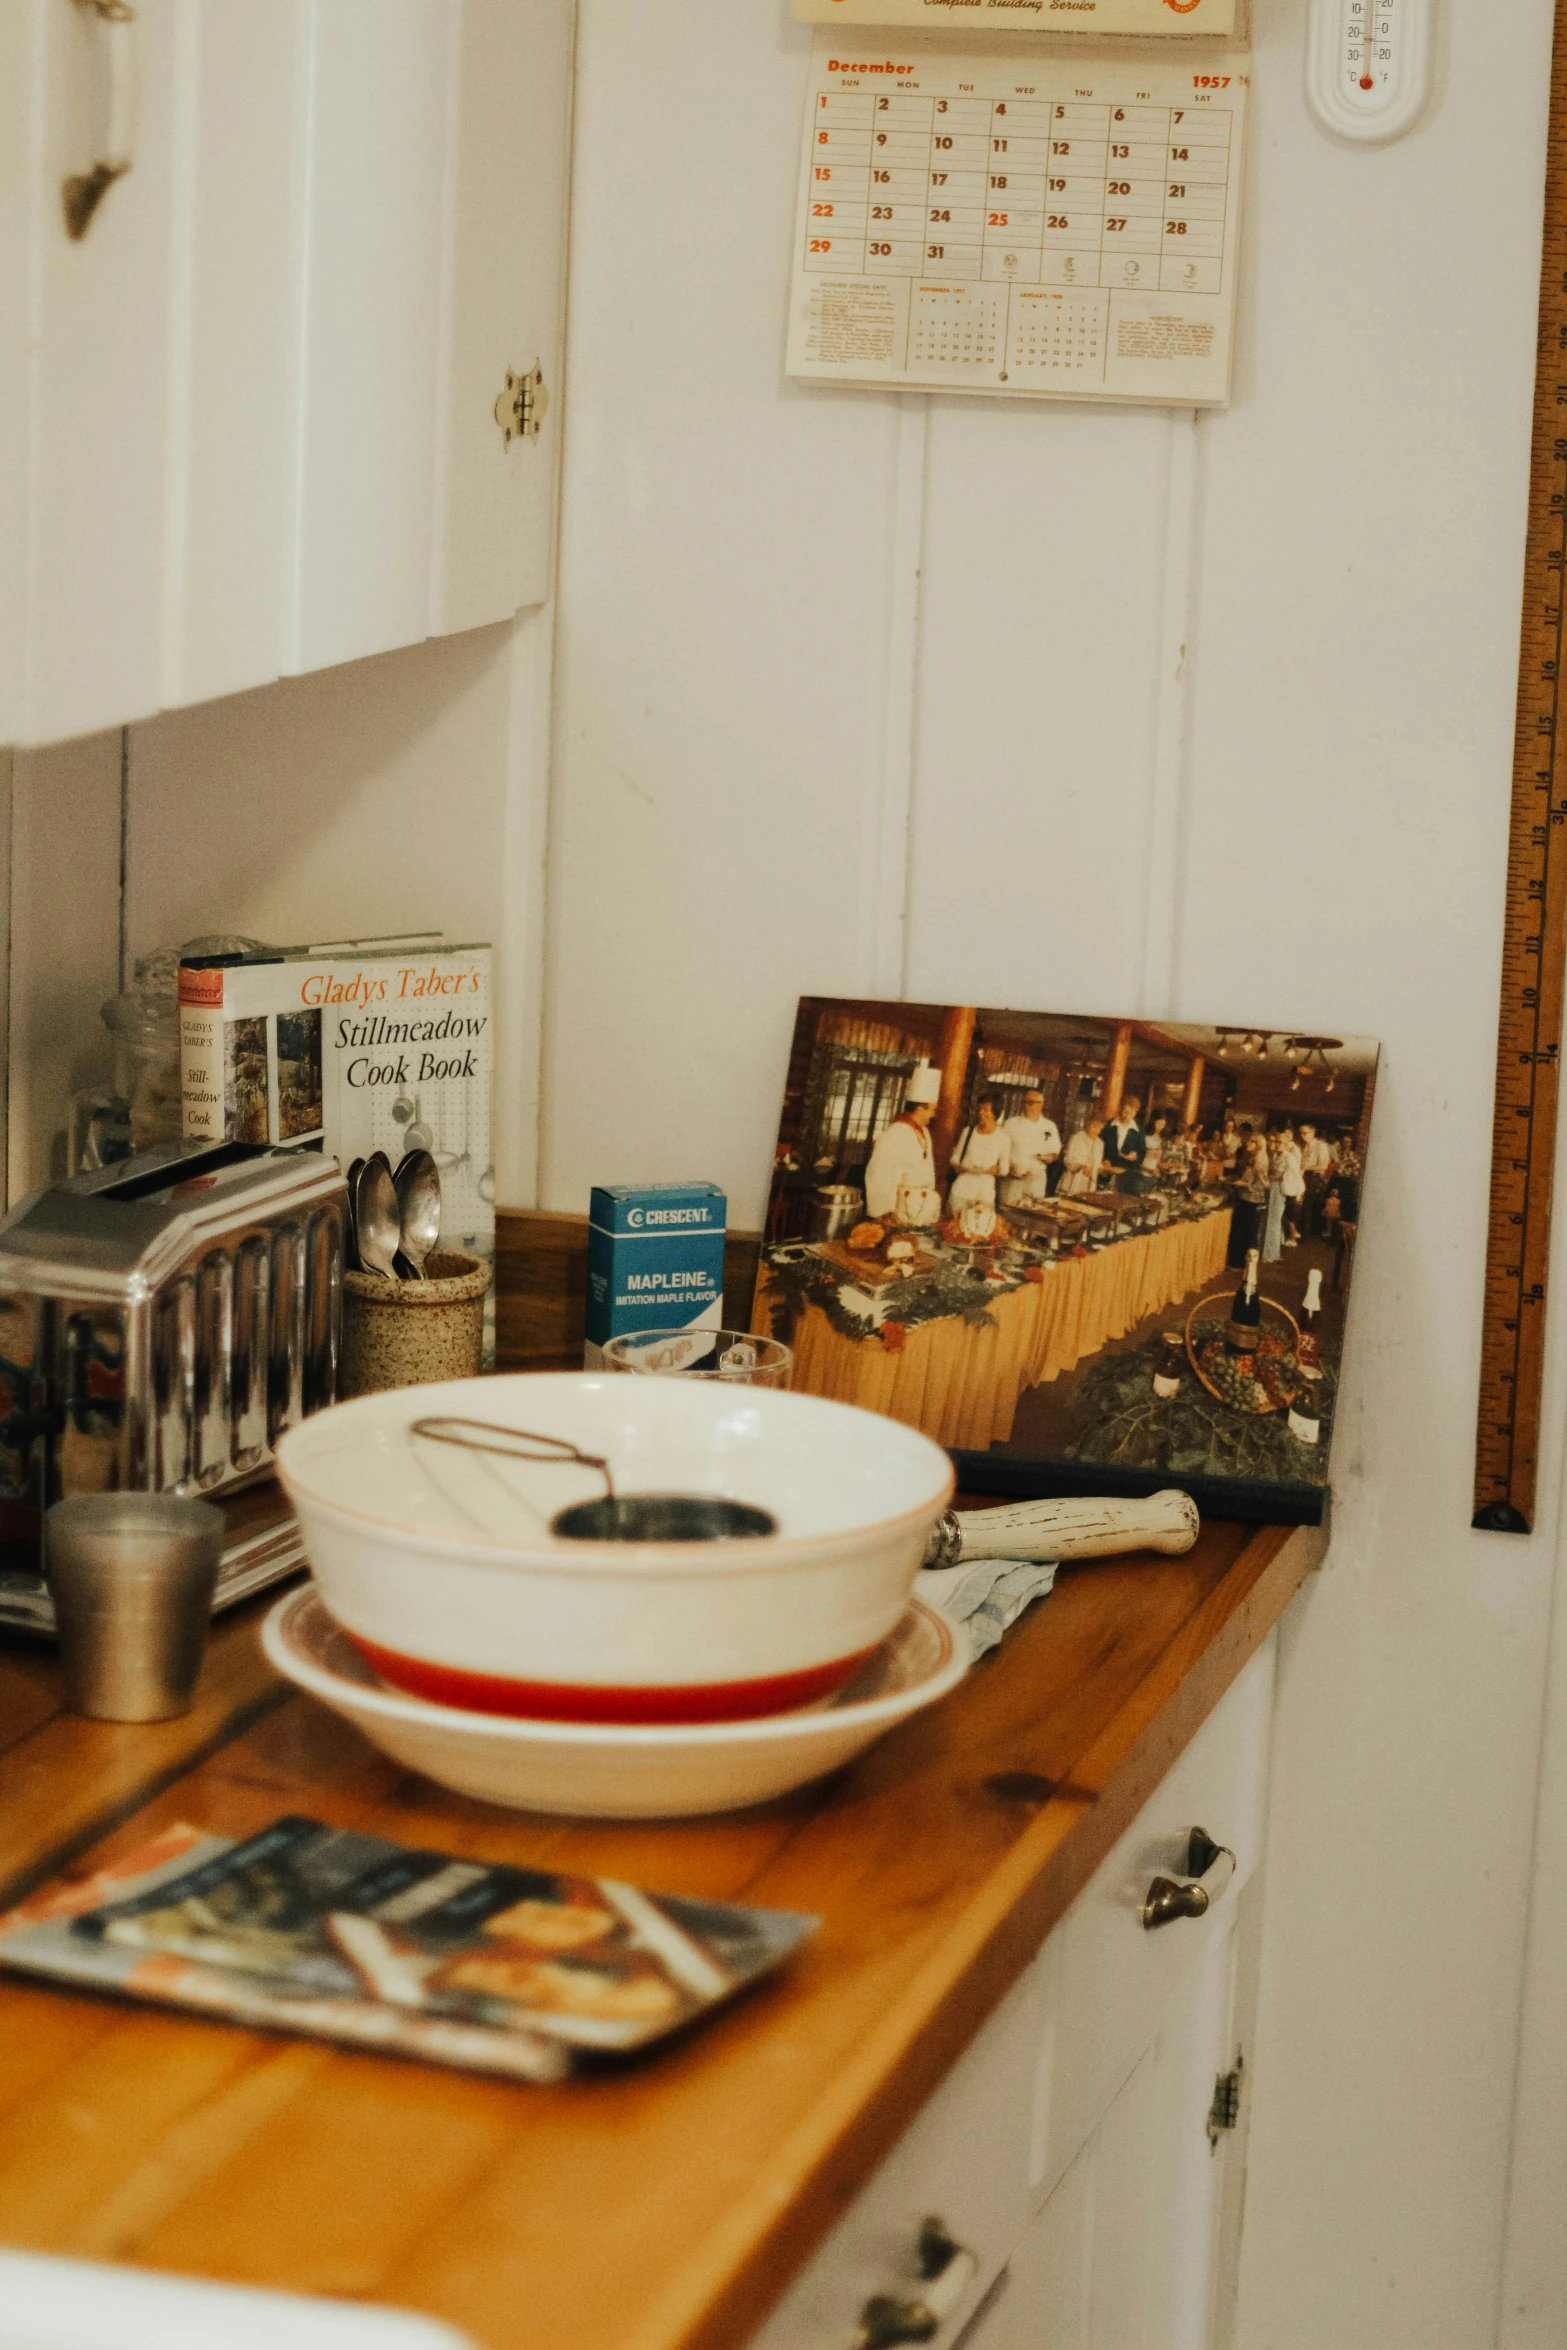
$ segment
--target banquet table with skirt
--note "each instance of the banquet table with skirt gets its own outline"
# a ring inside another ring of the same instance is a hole
[[[1124,1238],[1082,1257],[1060,1257],[1013,1291],[988,1296],[988,1320],[976,1324],[955,1313],[902,1329],[891,1344],[878,1329],[862,1337],[842,1335],[818,1305],[806,1305],[793,1332],[793,1389],[859,1405],[915,1426],[949,1449],[982,1450],[1010,1440],[1018,1400],[1027,1390],[1058,1376],[1136,1327],[1141,1320],[1210,1283],[1224,1271],[1230,1220],[1228,1206],[1209,1214]],[[764,1257],[752,1329],[772,1333],[771,1293]]]

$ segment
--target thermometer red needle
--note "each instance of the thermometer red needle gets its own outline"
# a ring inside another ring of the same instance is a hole
[[[1391,15],[1397,0],[1369,0],[1362,54],[1360,88],[1368,93],[1376,87],[1375,60],[1375,44],[1380,37],[1391,38]],[[1379,16],[1384,20],[1379,28],[1377,21]]]

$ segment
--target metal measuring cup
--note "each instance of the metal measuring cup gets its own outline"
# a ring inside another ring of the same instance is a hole
[[[188,1712],[201,1666],[225,1532],[224,1516],[209,1504],[169,1494],[118,1492],[71,1496],[46,1512],[45,1577],[54,1605],[68,1705],[79,1714],[112,1721],[152,1723]]]

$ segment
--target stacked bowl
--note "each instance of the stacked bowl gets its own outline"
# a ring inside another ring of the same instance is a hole
[[[585,1373],[502,1376],[370,1395],[302,1422],[279,1446],[279,1470],[302,1527],[316,1582],[275,1608],[264,1635],[273,1661],[402,1761],[469,1795],[553,1813],[673,1817],[762,1801],[832,1769],[962,1677],[966,1647],[910,1591],[953,1484],[947,1456],[915,1430],[845,1405],[736,1383]]]

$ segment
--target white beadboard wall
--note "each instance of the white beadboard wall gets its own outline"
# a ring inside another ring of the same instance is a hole
[[[11,797],[11,1191],[47,1175],[69,1088],[101,1055],[95,1009],[127,953],[216,924],[291,935],[420,924],[495,935],[501,951],[500,1193],[579,1210],[594,1179],[707,1173],[726,1183],[736,1224],[758,1221],[795,996],[833,989],[1370,1029],[1386,1039],[1327,1566],[1285,1625],[1239,2350],[1562,2350],[1567,2296],[1553,2166],[1567,2140],[1567,1959],[1549,1902],[1536,1904],[1509,2267],[1502,2268],[1560,1469],[1552,1458],[1535,1538],[1477,1537],[1467,1520],[1551,0],[1512,0],[1505,43],[1488,0],[1444,0],[1436,102],[1414,134],[1386,151],[1347,149],[1314,129],[1302,103],[1304,0],[1255,0],[1256,92],[1236,401],[1222,416],[855,394],[789,385],[779,372],[807,36],[772,0],[581,0],[560,599],[520,620],[160,717],[119,734],[15,757]],[[1567,1218],[1559,1221],[1548,1424],[1567,1408]],[[1540,1851],[1567,1875],[1567,1806],[1547,1781]],[[1567,1649],[1551,1735],[1567,1751]]]
[[[1304,0],[1255,0],[1256,92],[1237,388],[1229,413],[1203,416],[860,394],[789,385],[780,372],[806,37],[772,0],[581,0],[540,1196],[571,1210],[603,1176],[716,1176],[739,1224],[758,1221],[795,995],[838,990],[1364,1028],[1386,1039],[1328,1567],[1291,1618],[1282,1690],[1240,2323],[1241,2350],[1476,2350],[1495,2341],[1558,1484],[1554,1460],[1532,1541],[1470,1533],[1469,1487],[1551,5],[1515,0],[1502,42],[1488,0],[1446,0],[1435,103],[1413,135],[1385,150],[1343,147],[1314,128],[1303,103]],[[1560,2344],[1567,2319],[1515,2253],[1506,2342]],[[1567,1264],[1559,1271],[1549,1418],[1561,1422]]]

